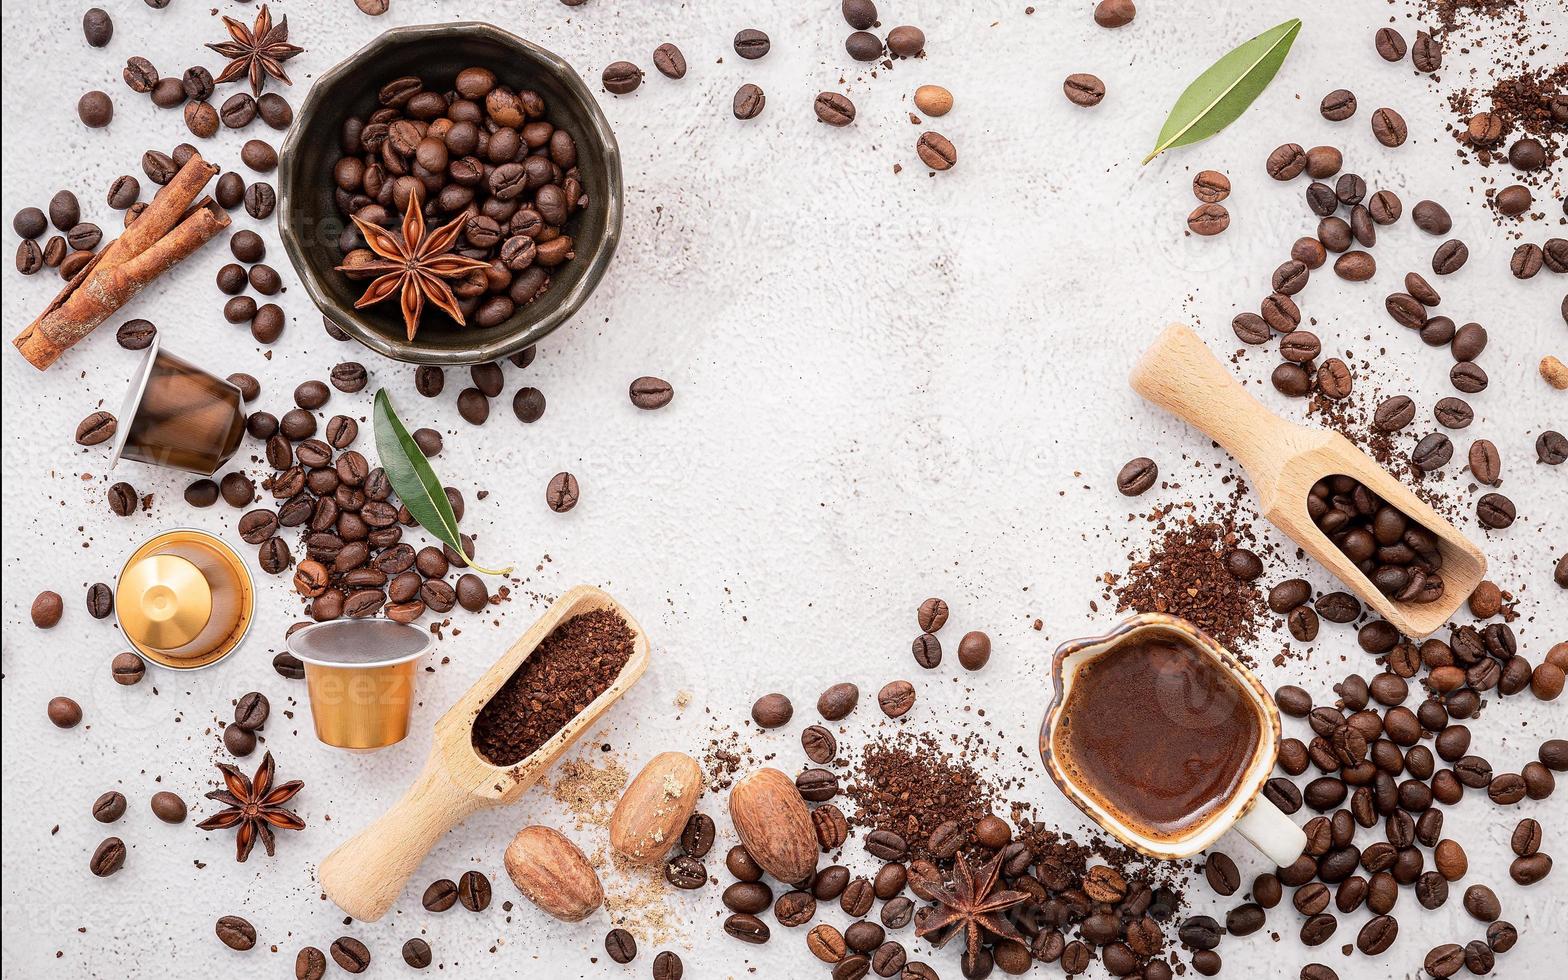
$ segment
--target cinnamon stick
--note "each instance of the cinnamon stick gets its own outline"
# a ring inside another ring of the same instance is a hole
[[[197,155],[193,156],[157,194],[137,220],[74,276],[37,319],[14,338],[13,344],[32,365],[43,371],[67,350],[129,302],[140,291],[230,225],[228,215],[205,198],[196,200],[218,168]]]

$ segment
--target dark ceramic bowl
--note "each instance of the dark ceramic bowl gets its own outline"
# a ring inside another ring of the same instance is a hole
[[[371,349],[397,360],[427,364],[469,364],[494,360],[534,344],[576,313],[603,278],[619,241],[622,217],[622,170],[617,142],[590,89],[566,61],[539,46],[489,24],[470,22],[393,28],[320,77],[311,88],[284,143],[280,162],[279,227],[286,252],[308,293],[327,318]],[[334,204],[333,167],[341,156],[340,133],[350,115],[366,116],[377,107],[377,92],[385,83],[405,75],[419,76],[432,88],[447,89],[459,71],[468,66],[484,66],[513,89],[533,88],[545,97],[549,119],[568,130],[576,141],[581,179],[588,198],[587,207],[574,213],[565,228],[574,240],[575,258],[554,270],[548,290],[497,327],[460,326],[428,303],[415,339],[409,342],[397,299],[357,310],[355,305],[368,283],[335,272],[342,258],[336,241],[346,222]]]

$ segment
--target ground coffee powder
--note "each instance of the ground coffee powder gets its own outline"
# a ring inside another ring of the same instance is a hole
[[[475,719],[472,738],[475,749],[495,765],[513,765],[526,758],[609,688],[631,656],[635,635],[626,622],[613,610],[598,610],[573,617],[556,628],[495,694]]]

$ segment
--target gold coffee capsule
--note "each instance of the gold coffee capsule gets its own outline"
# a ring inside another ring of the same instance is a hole
[[[163,350],[156,337],[132,383],[120,415],[120,429],[112,454],[113,463],[128,459],[210,476],[234,455],[243,435],[246,416],[239,387]]]
[[[139,653],[161,665],[176,669],[194,669],[214,664],[235,650],[248,630],[254,611],[254,589],[248,570],[240,557],[220,539],[202,530],[182,529],[162,533],[143,544],[130,556],[119,577],[116,590],[116,615],[127,638]]]
[[[418,659],[426,653],[434,638],[427,632],[410,625],[379,619],[351,620],[321,622],[296,630],[287,640],[288,648],[304,665],[311,710],[318,739],[328,745],[358,751],[370,751],[392,745],[406,737],[413,704]]]

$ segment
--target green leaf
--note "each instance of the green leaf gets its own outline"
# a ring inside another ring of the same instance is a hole
[[[1146,164],[1165,150],[1198,142],[1215,135],[1237,119],[1265,89],[1277,73],[1301,29],[1302,20],[1293,18],[1234,48],[1194,80],[1177,100],[1161,130],[1155,147],[1141,163]]]
[[[466,558],[462,545],[458,523],[441,483],[423,452],[415,442],[393,409],[385,389],[379,389],[375,395],[373,416],[375,440],[381,464],[395,492],[421,526],[444,543],[472,569],[485,574],[504,575],[511,572],[512,566],[497,570],[483,567]]]

